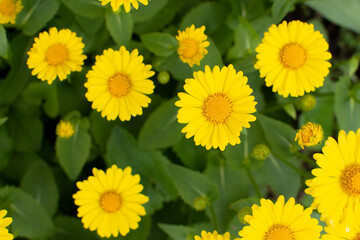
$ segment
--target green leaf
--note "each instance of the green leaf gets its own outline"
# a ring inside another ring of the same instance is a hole
[[[146,20],[151,20],[168,2],[168,0],[152,0],[150,1],[149,1],[148,5],[139,4],[139,9],[131,12],[133,17],[134,23],[148,21]]]
[[[114,13],[112,9],[108,9],[106,12],[105,18],[106,26],[115,42],[117,43],[117,45],[121,46],[125,45],[126,46],[130,43],[132,35],[133,29],[133,24],[131,14],[129,14],[123,11],[118,12]]]
[[[96,240],[98,239],[95,233],[88,230],[84,228],[79,218],[72,217],[63,215],[60,215],[56,217],[54,221],[55,225],[55,233],[52,239],[55,240],[65,240],[63,239],[72,240],[86,239],[89,240]]]
[[[141,40],[148,49],[153,53],[158,56],[160,56],[167,57],[173,55],[176,50],[178,42],[177,41],[173,36],[167,33],[149,33],[140,36]]]
[[[206,65],[208,65],[211,69],[215,66],[219,66],[221,68],[223,65],[223,63],[221,55],[218,49],[213,41],[209,38],[208,40],[210,43],[209,47],[205,48],[209,51],[208,52],[200,62],[200,65],[193,65],[192,69],[194,70],[192,71],[204,71]]]
[[[0,25],[0,56],[6,59],[8,58],[8,43],[6,35],[6,31],[2,25]]]
[[[46,24],[49,21],[54,17],[58,10],[60,6],[60,2],[57,0],[37,0],[35,4],[30,9],[27,14],[26,18],[22,19],[22,20],[25,25],[24,29],[23,27],[23,32],[25,35],[32,36],[39,32]]]
[[[194,171],[178,165],[173,164],[169,164],[168,167],[170,171],[171,175],[176,187],[185,203],[186,203],[193,207],[193,203],[196,197],[203,197],[207,199],[211,202],[215,200],[218,197],[219,193],[217,186],[205,175],[199,172]]]
[[[158,224],[158,225],[160,229],[164,231],[167,235],[171,237],[171,239],[176,240],[181,240],[188,239],[189,236],[192,236],[196,234],[197,233],[195,229],[192,227],[180,225],[176,225],[161,223]]]
[[[160,195],[157,194],[155,200],[159,200],[156,203],[149,195],[150,201],[145,205],[148,213],[154,212],[160,206],[161,208],[162,201],[165,201],[173,199],[178,196],[176,189],[172,180],[168,168],[169,160],[158,151],[149,151],[139,148],[137,142],[132,135],[131,135],[125,130],[119,127],[115,127],[113,130],[107,145],[107,154],[105,158],[106,162],[109,167],[114,164],[122,168],[129,166],[133,169],[133,174],[138,173],[141,177],[141,183],[148,182],[148,187],[144,187],[144,194],[147,195],[147,192],[153,193],[160,193]]]
[[[54,226],[52,220],[48,214],[42,206],[31,196],[20,189],[13,187],[6,187],[2,188],[0,192],[3,199],[10,203],[10,206],[13,220],[12,227],[14,232],[20,237],[32,239],[36,239],[47,238],[53,234],[54,230]]]
[[[99,146],[102,152],[106,153],[106,149],[107,143],[109,139],[113,128],[116,124],[112,121],[107,121],[106,118],[101,117],[101,115],[95,110],[90,113],[91,128],[91,132],[94,140]]]
[[[243,198],[231,203],[229,206],[229,208],[238,212],[239,211],[243,208],[246,207],[251,207],[255,204],[260,205],[260,200],[257,198]]]
[[[193,140],[194,139],[188,139],[182,138],[179,142],[172,146],[173,151],[175,152],[177,156],[182,162],[184,164],[188,167],[195,170],[202,170],[205,168],[206,164],[206,157],[208,153],[208,152],[205,147],[200,146],[196,146]]]
[[[170,146],[179,142],[183,135],[181,132],[182,127],[177,121],[177,116],[178,108],[174,104],[176,99],[172,99],[164,103],[153,112],[147,119],[140,132],[139,137],[139,143],[140,147],[147,149],[154,149],[165,148]]]
[[[296,0],[275,0],[273,4],[271,9],[272,13],[272,18],[274,23],[276,24],[280,22],[286,15],[288,13],[294,10],[295,6]]]
[[[349,29],[356,32],[356,33],[360,33],[360,19],[356,16],[360,11],[360,2],[357,0],[347,0],[345,5],[343,1],[333,0],[314,0],[310,1],[306,1],[306,5],[307,5],[317,12],[318,12],[326,18],[331,21],[341,26]]]
[[[77,178],[81,171],[89,156],[91,144],[91,138],[88,132],[90,125],[88,118],[80,118],[80,113],[74,112],[64,119],[70,121],[73,125],[75,130],[74,135],[67,139],[63,138],[57,137],[55,146],[56,150],[56,154],[59,160],[60,165],[64,170],[69,178],[73,181]]]
[[[101,6],[101,2],[97,0],[70,0],[72,1],[66,0],[60,0],[64,5],[76,14],[86,17],[92,18],[96,17],[100,17],[104,16],[105,12],[105,7]]]
[[[0,168],[1,170],[8,165],[9,160],[12,159],[13,159],[12,154],[11,155],[13,148],[13,140],[9,134],[7,128],[4,126],[0,126]]]
[[[57,186],[52,172],[48,165],[43,161],[37,161],[30,166],[27,171],[23,177],[20,185],[22,189],[34,197],[35,200],[41,205],[42,205],[49,215],[52,216],[54,215],[57,209],[58,199],[59,201],[59,195]]]
[[[296,110],[294,105],[290,103],[290,104],[285,105],[283,108],[286,113],[293,119],[295,120],[297,119]]]

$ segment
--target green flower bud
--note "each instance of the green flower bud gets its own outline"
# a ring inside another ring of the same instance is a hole
[[[194,209],[197,211],[202,211],[206,209],[208,202],[207,198],[205,197],[200,197],[202,196],[195,198],[193,204]]]
[[[243,207],[238,213],[238,218],[240,222],[244,224],[249,224],[245,221],[244,217],[247,215],[251,215],[252,213],[252,208],[250,207]]]
[[[314,95],[310,94],[307,94],[303,96],[299,99],[298,108],[299,110],[304,111],[309,111],[313,109],[316,105],[316,99]]]
[[[268,146],[264,144],[257,144],[253,149],[251,154],[252,156],[253,157],[258,160],[264,160],[269,156],[270,152],[270,150]]]
[[[164,71],[160,71],[157,77],[159,83],[162,84],[167,84],[169,82],[170,78],[170,76],[168,72]]]

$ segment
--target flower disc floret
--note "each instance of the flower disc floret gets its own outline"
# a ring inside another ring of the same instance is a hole
[[[266,86],[272,86],[273,92],[277,92],[286,98],[290,95],[294,97],[301,96],[306,92],[308,93],[323,85],[324,79],[328,74],[331,65],[327,60],[331,59],[331,55],[328,51],[328,45],[322,34],[318,31],[315,31],[313,24],[304,23],[300,21],[292,21],[288,23],[284,21],[277,26],[273,24],[264,35],[262,41],[256,49],[258,60],[255,65],[255,68],[260,70],[260,77],[265,77]]]
[[[139,2],[145,5],[148,5],[148,0],[100,0],[102,5],[108,4],[109,2],[114,12],[118,11],[120,7],[121,6],[123,5],[125,10],[127,13],[130,12],[131,8],[131,4],[135,9],[138,9],[139,5],[138,1]]]
[[[5,24],[9,23],[13,24],[15,23],[17,14],[23,9],[22,1],[20,0],[0,0],[0,24]]]
[[[223,151],[228,144],[234,145],[240,143],[240,133],[243,127],[250,128],[249,122],[255,121],[256,117],[251,114],[256,111],[255,107],[256,103],[253,96],[251,96],[252,90],[247,83],[247,79],[241,71],[237,72],[232,65],[220,69],[217,65],[211,70],[209,66],[205,66],[205,72],[199,71],[193,74],[194,78],[186,79],[184,87],[186,93],[182,92],[178,94],[180,100],[174,104],[180,108],[177,116],[179,123],[187,124],[181,131],[186,134],[186,138],[194,137],[195,144],[204,146],[208,149],[213,148],[219,148]]]
[[[87,74],[87,82],[84,84],[87,89],[86,98],[92,103],[92,107],[101,113],[102,117],[106,116],[108,120],[115,120],[118,116],[122,122],[130,120],[131,116],[142,115],[142,108],[147,107],[152,100],[145,95],[153,93],[154,85],[152,81],[148,79],[155,74],[151,69],[151,65],[144,65],[142,56],[138,54],[138,50],[136,49],[129,53],[123,45],[117,52],[112,49],[104,50],[103,55],[97,56],[95,64]]]
[[[40,33],[38,37],[35,38],[35,42],[29,52],[27,52],[28,56],[27,64],[30,69],[32,69],[32,75],[37,75],[38,78],[51,84],[57,77],[62,81],[73,71],[81,71],[86,57],[83,53],[84,44],[82,42],[82,38],[76,37],[76,33],[72,32],[68,29],[63,29],[59,31],[54,26],[48,30],[50,31]]]

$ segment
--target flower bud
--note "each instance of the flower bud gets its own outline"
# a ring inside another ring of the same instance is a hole
[[[204,197],[200,196],[200,197],[195,198],[193,204],[194,209],[197,211],[201,211],[205,210],[208,203],[208,201],[206,197]]]
[[[270,152],[270,150],[268,146],[264,144],[257,144],[253,149],[251,155],[254,158],[258,160],[264,160],[269,156]]]
[[[306,94],[299,99],[298,108],[302,111],[309,111],[315,108],[316,104],[316,99],[314,95],[310,94]]]
[[[169,81],[170,80],[170,76],[168,72],[164,71],[160,71],[157,77],[158,82],[161,84],[167,84]]]
[[[295,137],[295,141],[298,141],[298,144],[302,147],[300,148],[304,149],[304,146],[315,146],[321,143],[323,139],[324,135],[321,125],[310,122],[308,122],[300,129],[297,132]]]

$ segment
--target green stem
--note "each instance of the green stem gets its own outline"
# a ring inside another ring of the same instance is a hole
[[[209,206],[212,219],[214,227],[215,230],[219,231],[219,227],[217,218],[214,207],[212,203],[213,202],[210,202]]]
[[[261,195],[260,189],[254,178],[250,168],[247,166],[244,167],[248,177],[256,193],[258,198],[262,198],[262,193]]]

